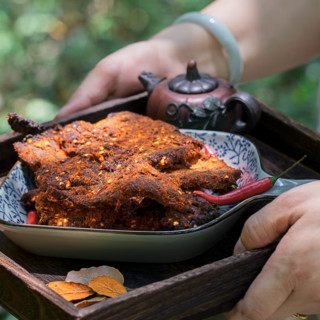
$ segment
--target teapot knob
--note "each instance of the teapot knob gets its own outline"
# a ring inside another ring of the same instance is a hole
[[[187,65],[186,79],[189,81],[197,80],[201,78],[201,77],[197,68],[196,62],[194,60],[190,60]]]
[[[168,82],[168,86],[171,91],[183,94],[195,94],[208,93],[216,89],[219,84],[217,80],[208,74],[204,73],[199,73],[195,60],[190,60],[187,65],[187,69],[186,74],[181,74],[176,77],[172,79]]]

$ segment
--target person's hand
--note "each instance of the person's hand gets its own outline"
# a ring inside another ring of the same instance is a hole
[[[108,99],[123,97],[143,90],[142,84],[138,81],[138,75],[143,71],[149,71],[155,73],[158,77],[181,71],[181,64],[175,59],[173,55],[169,58],[161,47],[159,48],[157,42],[147,41],[145,42],[139,42],[128,46],[108,56],[99,62],[91,72],[87,76],[66,104],[66,105],[59,110],[57,117],[63,116],[70,113],[96,105]],[[165,64],[163,61],[167,61]]]
[[[63,108],[62,107],[56,116],[59,117],[96,105],[106,100],[128,96],[143,90],[143,86],[138,79],[139,74],[143,71],[151,72],[157,76],[170,78],[186,72],[187,62],[191,59],[196,60],[200,73],[202,68],[207,72],[222,77],[227,77],[228,71],[227,63],[222,51],[221,46],[214,37],[203,28],[194,24],[184,23],[166,29],[147,41],[143,41],[131,44],[106,57],[98,63],[92,71],[87,76]]]
[[[260,273],[250,286],[243,299],[239,301],[233,309],[225,315],[228,320],[281,320],[293,314],[298,313],[307,315],[320,313],[320,191],[320,181],[316,181],[292,189],[284,193],[252,216],[247,220],[234,250],[235,254],[248,250],[264,247],[283,235],[276,249],[267,262]]]

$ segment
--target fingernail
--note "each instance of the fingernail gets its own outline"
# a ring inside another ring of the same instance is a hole
[[[237,254],[247,251],[246,250],[242,243],[241,238],[239,238],[234,248],[234,252],[232,253]]]

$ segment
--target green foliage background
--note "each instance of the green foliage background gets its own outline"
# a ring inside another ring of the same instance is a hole
[[[147,38],[173,22],[176,17],[188,11],[199,10],[212,1],[172,0],[145,1],[141,0],[34,0],[1,0],[0,7],[0,134],[9,131],[5,116],[11,110],[40,122],[51,120],[57,111],[66,101],[87,73],[103,57],[129,43]],[[312,128],[316,128],[316,90],[320,72],[320,60],[318,59],[305,65],[290,71],[261,80],[241,85],[241,89],[249,92],[264,102]]]

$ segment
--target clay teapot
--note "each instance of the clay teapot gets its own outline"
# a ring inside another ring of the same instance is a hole
[[[149,72],[143,72],[139,75],[139,79],[149,94],[146,113],[150,118],[163,120],[182,128],[224,131],[243,134],[253,129],[260,117],[261,112],[259,103],[249,94],[245,92],[238,92],[235,88],[224,79],[211,77],[208,73],[199,73],[195,61],[191,60],[187,65],[186,74],[181,74],[172,79],[160,78]]]

